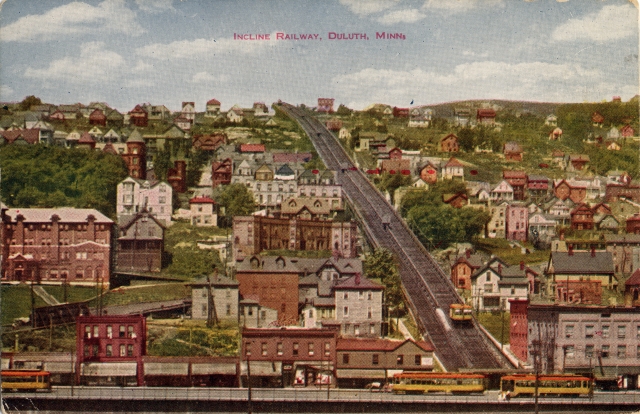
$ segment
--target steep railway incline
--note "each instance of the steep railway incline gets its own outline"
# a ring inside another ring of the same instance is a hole
[[[403,220],[362,173],[356,169],[350,158],[333,135],[315,118],[303,110],[282,102],[279,107],[296,120],[310,137],[318,153],[327,167],[339,172],[338,179],[350,203],[361,219],[363,228],[369,240],[374,246],[388,249],[397,257],[405,295],[423,333],[435,346],[438,357],[447,370],[452,371],[463,369],[495,369],[512,368],[509,362],[489,341],[475,323],[468,325],[454,325],[448,317],[449,305],[462,302],[449,279],[407,226]]]

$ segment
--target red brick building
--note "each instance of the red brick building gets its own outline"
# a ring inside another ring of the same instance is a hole
[[[76,383],[91,385],[144,385],[144,372],[143,357],[146,353],[146,320],[144,316],[79,316],[76,321]]]
[[[215,188],[220,185],[230,184],[231,182],[233,171],[233,164],[231,158],[227,158],[221,161],[214,161],[212,164],[212,187]]]
[[[456,261],[451,268],[451,278],[452,282],[456,288],[470,290],[471,288],[471,275],[475,273],[483,264],[480,255],[474,254],[467,250],[464,255],[460,256]]]
[[[331,131],[338,131],[342,128],[343,124],[342,120],[338,119],[332,119],[327,121],[326,122],[326,127]]]
[[[439,144],[439,148],[441,152],[459,152],[459,146],[458,137],[454,134],[448,134],[440,140]]]
[[[334,104],[334,98],[318,98],[317,112],[332,113],[334,112],[333,106]]]
[[[27,209],[8,209],[2,213],[2,254],[5,259],[2,275],[2,282],[30,282],[52,284],[95,285],[99,282],[108,287],[111,270],[111,240],[114,222],[94,209],[59,208],[55,209]]]
[[[129,172],[129,176],[140,179],[146,179],[146,145],[142,136],[138,130],[134,130],[129,137],[126,143],[126,153],[122,154],[121,156],[127,166]]]
[[[437,182],[438,172],[438,168],[429,162],[421,168],[419,174],[421,179],[428,184],[432,184]]]
[[[103,111],[100,109],[95,109],[89,116],[89,124],[92,125],[96,125],[105,126],[106,124],[107,118]]]
[[[186,192],[187,188],[186,179],[186,161],[182,160],[174,161],[174,167],[169,169],[167,173],[167,180],[175,192],[182,193]]]
[[[234,237],[233,252],[235,258],[245,257],[260,253],[263,250],[332,250],[342,257],[351,258],[356,257],[357,224],[353,221],[343,222],[323,220],[288,219],[258,216],[236,216],[233,220],[233,231]]]
[[[529,303],[529,299],[509,299],[510,313],[510,337],[509,339],[510,349],[520,361],[527,361],[529,349],[528,344],[528,327],[527,310]]]
[[[393,107],[393,117],[396,118],[408,118],[409,116],[409,108],[405,108]]]
[[[625,185],[615,184],[607,184],[606,188],[605,197],[605,202],[613,202],[618,201],[623,198],[629,199],[637,203],[640,203],[640,185],[636,184],[633,184],[629,183]]]
[[[526,196],[527,182],[528,184],[526,172],[522,171],[516,171],[505,170],[503,173],[503,177],[511,186],[513,188],[514,198],[515,201],[520,201],[525,199]]]
[[[577,206],[572,210],[570,214],[571,218],[571,228],[577,230],[592,230],[594,227],[594,213],[589,205],[584,203]]]
[[[554,190],[555,196],[564,201],[568,198],[575,203],[580,203],[585,200],[586,196],[586,187],[582,186],[572,185],[563,179],[555,185]]]
[[[478,109],[477,112],[476,120],[478,124],[483,125],[495,125],[496,111],[492,109]]]
[[[338,331],[334,329],[276,328],[244,328],[242,332],[242,340],[241,359],[243,381],[246,385],[248,363],[250,365],[252,385],[297,386],[303,386],[327,382],[334,383],[336,354],[336,346]]]
[[[634,214],[633,216],[628,218],[626,222],[626,232],[629,234],[640,234],[640,214]]]
[[[213,152],[217,150],[221,146],[227,144],[228,140],[227,134],[223,132],[215,132],[211,134],[197,135],[193,137],[192,146],[197,149],[204,151]]]
[[[140,105],[136,105],[134,109],[128,113],[129,115],[129,120],[130,124],[139,127],[146,127],[148,124],[148,114],[146,110]]]

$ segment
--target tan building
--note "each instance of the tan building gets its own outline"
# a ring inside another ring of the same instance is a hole
[[[201,278],[191,283],[192,289],[192,319],[208,319],[236,323],[238,322],[239,299],[239,283],[228,278],[214,273],[213,275]]]

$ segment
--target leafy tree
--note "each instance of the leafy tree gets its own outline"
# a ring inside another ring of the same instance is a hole
[[[455,242],[467,242],[471,241],[473,237],[480,233],[490,218],[489,214],[483,211],[469,208],[457,209],[444,204],[438,206],[422,205],[414,207],[408,211],[407,217],[407,221],[410,226],[424,245],[430,247],[445,247],[449,244]]]
[[[393,201],[395,191],[401,187],[406,186],[411,184],[411,176],[401,174],[399,170],[396,174],[391,174],[387,172],[383,173],[380,179],[378,186],[382,191],[386,191],[390,194]]]
[[[34,105],[38,105],[42,104],[42,103],[41,99],[33,95],[31,95],[26,97],[20,102],[19,107],[21,111],[26,111],[30,110],[31,106]]]
[[[473,151],[475,147],[475,135],[472,129],[467,127],[462,129],[457,133],[458,139],[459,144],[461,149],[468,152]]]
[[[351,115],[352,111],[352,110],[342,104],[341,103],[336,111],[336,114],[342,116],[347,116]]]
[[[383,249],[377,249],[370,254],[366,255],[363,265],[366,276],[371,279],[380,279],[385,286],[385,300],[388,307],[398,309],[404,309],[402,286],[401,280],[393,254],[389,250]]]
[[[244,216],[249,215],[255,211],[257,206],[256,205],[253,194],[247,187],[239,183],[235,183],[222,187],[218,187],[219,191],[218,193],[214,195],[219,205],[225,209],[225,216],[229,217],[238,216]]]

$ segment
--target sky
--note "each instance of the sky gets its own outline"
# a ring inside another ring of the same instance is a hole
[[[125,113],[140,103],[162,104],[173,110],[179,110],[183,101],[195,101],[197,111],[204,111],[207,100],[219,99],[223,112],[235,104],[248,108],[256,101],[270,103],[278,101],[316,106],[318,97],[335,98],[335,102],[358,110],[376,102],[405,107],[471,99],[498,99],[555,102],[599,102],[620,95],[625,102],[638,93],[638,8],[628,0],[262,0],[3,0],[0,11],[0,102],[19,101],[32,94],[52,104],[105,102]],[[382,33],[400,35],[396,39],[377,38]],[[307,34],[311,39],[298,39]]]

